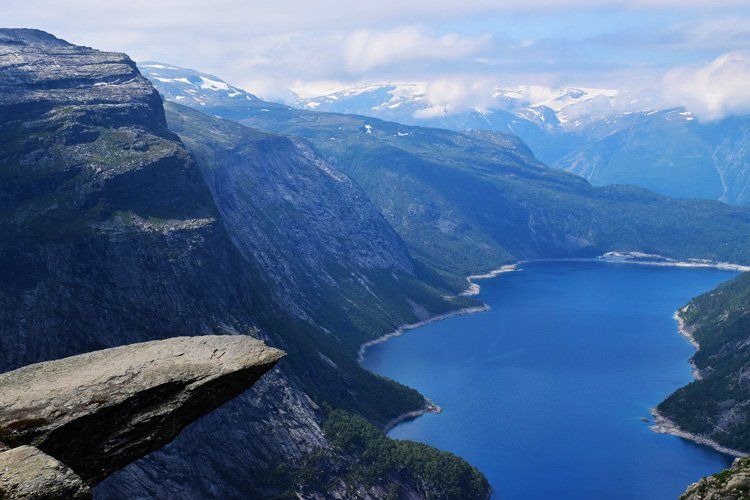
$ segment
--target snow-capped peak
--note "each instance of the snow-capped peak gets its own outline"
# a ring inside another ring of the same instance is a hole
[[[158,82],[159,91],[169,100],[185,103],[194,102],[203,106],[209,105],[217,101],[228,99],[232,100],[257,101],[257,97],[242,89],[235,87],[212,75],[192,70],[155,62],[143,62],[138,65],[142,74],[154,82]]]
[[[527,102],[529,106],[534,107],[544,106],[558,112],[569,106],[593,99],[600,96],[607,98],[613,98],[618,95],[618,91],[613,89],[591,88],[581,88],[569,87],[557,88],[535,85],[521,85],[512,87],[502,87],[497,89],[493,95],[496,97],[500,96]]]

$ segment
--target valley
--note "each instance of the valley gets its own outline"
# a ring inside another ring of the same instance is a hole
[[[134,343],[201,335],[249,335],[287,353],[278,365],[246,392],[183,430],[171,443],[108,476],[93,489],[96,498],[482,498],[517,491],[495,479],[514,470],[511,457],[504,458],[505,470],[487,469],[487,460],[453,444],[398,433],[417,425],[413,420],[385,434],[395,420],[433,410],[431,386],[370,365],[372,353],[463,322],[481,335],[480,321],[517,303],[498,277],[497,302],[467,293],[467,277],[530,260],[594,258],[609,252],[750,266],[750,207],[743,206],[740,182],[730,205],[713,199],[672,198],[637,186],[595,181],[547,165],[550,152],[514,128],[407,124],[356,114],[310,110],[264,100],[215,76],[161,62],[134,63],[127,55],[75,45],[38,29],[0,29],[0,328],[0,368],[5,372],[33,363]],[[506,332],[528,331],[526,321],[558,310],[560,325],[548,326],[532,346],[553,349],[561,331],[573,336],[578,330],[561,312],[583,307],[599,321],[586,325],[577,345],[559,344],[582,363],[596,358],[597,333],[611,323],[629,328],[610,331],[619,344],[597,346],[623,362],[617,376],[642,380],[627,401],[640,403],[638,417],[683,383],[657,409],[685,429],[747,451],[745,408],[745,274],[709,293],[710,288],[735,274],[727,270],[641,268],[621,273],[624,264],[599,263],[614,274],[566,273],[583,293],[566,303],[559,299],[567,284],[547,281],[546,302],[528,309],[540,287],[518,283],[528,302]],[[688,354],[671,339],[671,312],[704,291],[681,315],[701,347],[693,360],[704,379],[689,384]],[[729,464],[719,455],[692,453],[669,489]],[[632,284],[626,322],[610,321],[622,304],[606,301],[607,281]],[[536,402],[559,401],[561,419],[571,416],[563,403],[587,388],[584,378],[550,385],[559,391]],[[415,345],[397,362],[405,371],[452,348]],[[628,357],[655,315],[657,347],[643,351],[647,370]],[[637,421],[639,438],[669,439],[664,461],[671,461],[685,442],[655,435]],[[488,372],[449,376],[476,390],[492,386]],[[713,154],[743,162],[743,147],[725,140]],[[720,195],[711,173],[698,183],[710,198],[726,197],[728,172]],[[593,393],[588,409],[624,386],[615,382]],[[427,325],[410,334],[382,343],[377,341],[407,325]],[[419,418],[416,422],[451,421],[458,404],[450,404],[444,414]],[[498,430],[512,434],[532,422],[522,415]],[[742,126],[732,138],[709,126],[699,134],[742,142]],[[488,329],[484,338],[463,348],[501,347]],[[463,444],[481,443],[483,426],[477,424]],[[651,290],[630,276],[669,281]],[[567,93],[566,104],[588,101],[585,94]],[[585,151],[596,151],[602,138],[593,133]],[[590,292],[599,292],[604,310],[596,310]],[[534,379],[522,369],[515,387]],[[665,365],[671,367],[657,384],[649,385]],[[652,119],[691,121],[667,113]],[[491,312],[437,320],[488,308]],[[519,431],[515,448],[530,442]],[[569,262],[567,269],[592,265]],[[459,363],[444,360],[444,371]]]

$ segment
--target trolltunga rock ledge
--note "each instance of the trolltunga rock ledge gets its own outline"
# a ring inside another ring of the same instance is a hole
[[[31,365],[0,375],[0,448],[13,448],[1,456],[24,445],[32,446],[68,467],[88,485],[96,484],[108,475],[174,439],[185,426],[248,389],[282,357],[285,353],[249,336],[222,336],[181,337],[129,345]]]

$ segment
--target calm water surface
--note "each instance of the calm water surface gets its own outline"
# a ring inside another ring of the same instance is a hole
[[[499,498],[524,499],[674,499],[691,483],[730,465],[730,458],[676,437],[653,433],[640,418],[674,390],[692,380],[688,359],[694,350],[677,332],[673,312],[693,297],[736,275],[732,272],[709,269],[691,269],[580,262],[524,264],[521,271],[482,281],[480,299],[492,306],[489,312],[457,317],[420,328],[369,349],[363,364],[369,369],[416,388],[443,408],[443,414],[431,414],[399,425],[389,433],[394,438],[420,441],[458,454],[480,468],[487,476]]]

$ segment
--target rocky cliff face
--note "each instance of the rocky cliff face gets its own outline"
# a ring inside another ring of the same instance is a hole
[[[338,491],[379,491],[398,484],[405,493],[419,491],[420,476],[402,477],[396,472],[367,485],[355,476],[337,477],[339,470],[357,457],[330,443],[322,429],[324,402],[364,414],[371,422],[385,423],[399,413],[422,406],[423,398],[413,391],[363,371],[355,361],[358,344],[406,322],[456,307],[422,279],[400,241],[369,204],[351,206],[365,199],[357,187],[300,143],[272,137],[242,143],[209,142],[215,153],[191,146],[199,160],[215,162],[200,166],[168,127],[159,96],[127,57],[76,46],[35,30],[0,30],[0,368],[7,370],[35,362],[128,343],[186,335],[226,333],[252,334],[288,351],[286,361],[245,394],[186,429],[171,444],[106,479],[95,490],[101,498],[164,497],[254,497],[305,490],[307,497]],[[325,197],[325,204],[315,206],[305,192]],[[352,238],[337,240],[330,224]]]
[[[246,390],[275,365],[284,353],[248,336],[204,336],[175,338],[135,344],[29,365],[0,375],[0,445],[13,448],[0,454],[0,460],[6,465],[0,472],[0,484],[8,497],[15,498],[53,496],[64,497],[80,497],[85,489],[81,484],[95,484],[122,467],[170,442],[185,426]]]
[[[178,134],[198,161],[207,184],[236,245],[247,257],[256,260],[273,283],[277,301],[302,316],[309,317],[313,309],[321,306],[321,299],[336,302],[358,293],[371,295],[373,299],[383,301],[377,295],[381,289],[372,283],[379,275],[388,277],[392,274],[412,275],[414,266],[404,244],[352,180],[329,165],[306,142],[259,132],[232,122],[209,117],[184,106],[166,103],[170,128]]]
[[[0,35],[0,281],[1,366],[6,369],[27,363],[135,341],[215,330],[211,317],[221,315],[225,330],[249,331],[251,325],[253,278],[243,270],[240,256],[234,251],[198,169],[176,137],[167,129],[159,96],[126,56],[74,46],[41,32],[30,30],[1,30]]]
[[[256,300],[262,286],[249,263],[233,247],[198,168],[175,135],[167,129],[160,97],[127,57],[72,45],[32,29],[0,31],[0,178],[0,347],[0,367],[7,369],[33,362],[139,341],[202,333],[249,333],[265,335],[257,326]],[[314,406],[280,373],[274,374],[274,383],[284,391],[260,390],[255,405],[265,408],[291,407],[287,414],[299,415],[303,425],[317,417]],[[273,449],[276,429],[292,423],[277,420],[268,422],[243,453],[252,456],[255,446]],[[291,446],[298,455],[323,440],[312,426],[309,440],[296,439]],[[247,409],[239,421],[257,421]]]

